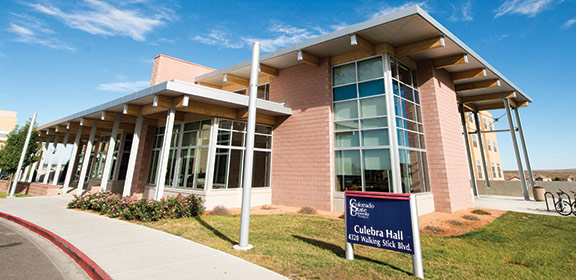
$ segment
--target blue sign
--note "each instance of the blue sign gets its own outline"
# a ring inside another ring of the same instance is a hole
[[[346,194],[346,234],[347,242],[406,253],[414,254],[414,245],[409,194],[380,193],[347,191]]]

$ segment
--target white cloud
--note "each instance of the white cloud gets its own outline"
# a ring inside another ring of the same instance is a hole
[[[385,5],[378,11],[374,13],[370,16],[370,18],[374,18],[382,16],[399,11],[400,10],[416,5],[426,8],[427,4],[426,5],[426,1],[422,2],[408,2],[404,4],[399,6],[395,6]]]
[[[82,8],[71,11],[64,11],[57,7],[46,4],[27,4],[38,12],[48,15],[53,16],[62,21],[67,25],[72,28],[84,31],[94,35],[117,36],[123,36],[131,38],[138,41],[144,41],[146,34],[163,25],[167,22],[175,19],[170,10],[160,8],[156,9],[157,13],[154,15],[147,15],[133,7],[118,8],[105,1],[97,0],[84,0],[84,4]]]
[[[216,29],[212,30],[207,34],[202,36],[198,35],[191,38],[194,40],[207,45],[212,45],[225,48],[233,48],[235,49],[249,46],[256,41],[260,42],[261,50],[267,52],[273,51],[283,47],[301,42],[318,36],[327,33],[327,31],[316,27],[308,29],[296,27],[284,24],[274,24],[269,29],[270,32],[276,34],[276,36],[268,38],[264,37],[259,38],[255,37],[249,37],[233,38],[233,35],[225,31]]]
[[[49,37],[46,33],[51,33],[46,30],[33,25],[23,26],[27,23],[16,24],[14,23],[10,23],[10,27],[6,31],[16,34],[15,41],[28,44],[34,44],[60,50],[65,50],[73,52],[76,50],[67,44],[56,38]]]
[[[269,30],[274,33],[278,33],[278,36],[271,38],[251,38],[245,37],[241,39],[247,44],[250,44],[255,41],[260,42],[262,50],[268,52],[276,50],[283,47],[305,41],[326,33],[327,32],[319,28],[314,28],[311,30],[303,28],[299,28],[288,25],[280,24],[274,24]]]
[[[553,4],[554,0],[509,0],[505,1],[496,11],[495,18],[508,14],[528,15],[528,17],[533,17],[546,9],[552,4]]]
[[[134,82],[121,82],[107,83],[98,85],[97,90],[105,91],[118,92],[135,92],[137,91],[148,87],[150,82],[148,81],[138,81]]]
[[[562,27],[565,28],[569,28],[576,23],[576,18],[572,19],[571,19],[566,22]]]
[[[462,7],[457,7],[453,5],[454,12],[452,16],[448,20],[455,21],[471,21],[474,19],[472,13],[471,9],[472,9],[472,1],[468,1],[461,6]]]

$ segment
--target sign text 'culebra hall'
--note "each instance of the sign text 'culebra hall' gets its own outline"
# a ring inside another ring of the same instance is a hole
[[[373,193],[348,191],[346,194],[346,228],[347,242],[385,249],[406,253],[414,254],[413,234],[412,227],[410,207],[410,196],[406,194],[380,193]]]

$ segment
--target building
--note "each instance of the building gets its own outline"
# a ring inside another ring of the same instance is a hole
[[[259,79],[255,142],[256,146],[252,206],[270,204],[312,207],[323,210],[344,211],[344,190],[416,193],[420,214],[436,211],[454,212],[472,206],[472,195],[466,137],[465,113],[507,108],[516,111],[532,101],[522,91],[418,6],[409,8],[335,31],[261,56]],[[157,199],[179,193],[195,193],[203,196],[209,209],[217,205],[240,207],[245,128],[247,114],[250,61],[231,62],[231,66],[216,70],[160,54],[155,59],[149,88],[42,125],[39,129],[45,149],[37,180],[63,185],[63,193],[78,185],[78,192],[96,186],[124,194]],[[57,164],[55,174],[46,174],[42,167],[56,162],[52,152],[61,143],[74,145],[66,171]]]
[[[480,130],[485,133],[480,134],[482,139],[481,144],[477,133],[471,133],[477,131],[477,129],[474,114],[468,112],[466,119],[466,124],[470,133],[468,136],[470,144],[472,142],[472,162],[475,163],[475,168],[474,172],[476,180],[485,180],[487,172],[489,180],[505,180],[503,172],[503,168],[501,160],[497,137],[497,133],[495,132],[494,120],[491,113],[487,111],[482,111],[479,115]],[[481,164],[485,158],[486,164]],[[489,166],[486,170],[483,166]]]
[[[16,125],[17,121],[17,112],[10,111],[0,110],[0,150],[5,144],[7,139],[7,135],[13,130]]]

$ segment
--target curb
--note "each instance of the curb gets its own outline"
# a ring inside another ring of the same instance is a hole
[[[111,280],[112,278],[96,263],[73,245],[59,236],[46,229],[18,217],[2,212],[0,212],[0,217],[18,224],[32,231],[49,240],[71,257],[93,280]]]

